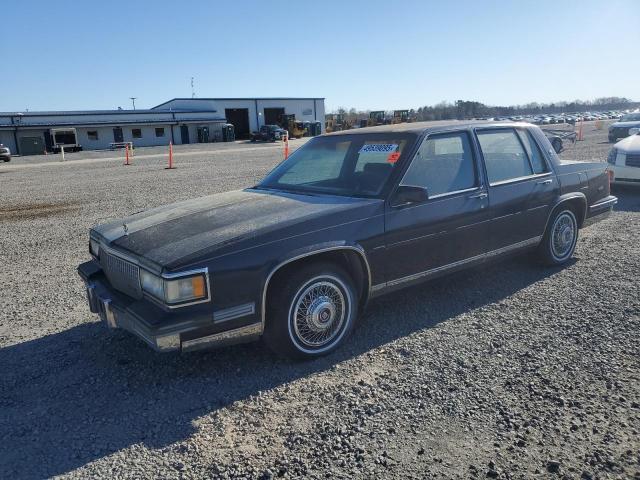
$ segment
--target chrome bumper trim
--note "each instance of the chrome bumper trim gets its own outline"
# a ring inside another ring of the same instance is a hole
[[[594,204],[590,206],[589,211],[591,214],[606,210],[611,208],[618,203],[618,197],[610,196],[603,201]]]
[[[214,346],[222,346],[232,344],[246,343],[258,339],[262,332],[262,324],[259,322],[254,324],[227,331],[185,341],[182,342],[182,351],[186,352]]]

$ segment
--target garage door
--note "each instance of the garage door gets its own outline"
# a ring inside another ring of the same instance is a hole
[[[280,124],[280,116],[285,113],[285,108],[264,108],[264,116],[266,125],[271,125]]]
[[[234,125],[235,134],[236,138],[250,138],[249,117],[249,109],[238,108],[240,109],[225,109],[225,113],[226,121]]]
[[[44,138],[40,137],[20,137],[20,155],[30,155],[43,154],[45,150]]]

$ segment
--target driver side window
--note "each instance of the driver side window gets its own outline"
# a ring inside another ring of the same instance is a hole
[[[477,178],[473,153],[468,134],[464,132],[454,132],[445,134],[431,135],[423,141],[410,166],[405,174],[401,184],[406,185],[426,187],[429,197],[470,189],[477,186]]]

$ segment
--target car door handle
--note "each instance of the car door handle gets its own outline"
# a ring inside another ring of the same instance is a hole
[[[488,197],[488,194],[485,192],[481,192],[481,193],[469,196],[468,198],[473,199],[484,199]]]
[[[547,180],[538,181],[537,184],[539,185],[543,185],[550,184],[554,181],[551,179],[545,179]]]

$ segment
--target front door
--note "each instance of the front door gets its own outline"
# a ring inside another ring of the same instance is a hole
[[[447,133],[431,135],[424,140],[400,184],[427,188],[428,200],[420,204],[388,206],[386,217],[387,280],[390,284],[401,283],[444,271],[480,257],[487,250],[488,234],[488,200],[481,170],[473,148],[470,133],[465,130]]]
[[[186,125],[181,125],[180,129],[181,133],[181,143],[184,144],[188,144],[190,143],[188,126]]]
[[[114,127],[113,130],[114,142],[116,143],[120,143],[124,141],[123,132],[122,128],[120,127]]]
[[[544,230],[548,216],[558,189],[557,180],[551,171],[538,145],[527,129],[505,128],[478,129],[476,133],[483,156],[489,182],[490,210],[491,219],[490,226],[490,250],[496,250],[536,244]]]

